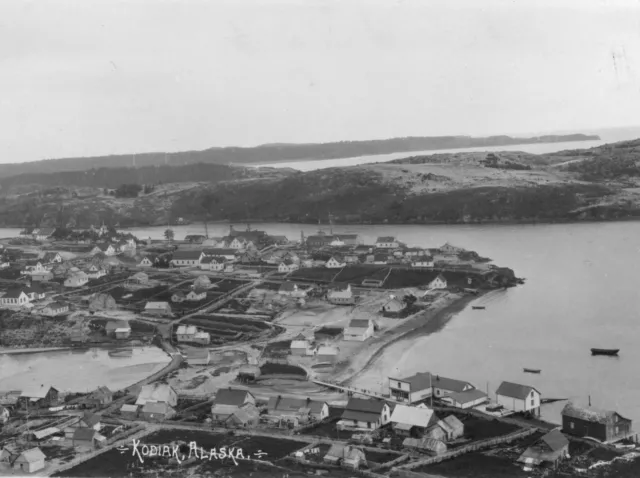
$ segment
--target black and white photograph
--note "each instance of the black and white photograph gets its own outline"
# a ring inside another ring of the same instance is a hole
[[[640,476],[640,345],[640,227],[640,4],[639,0],[1,0],[0,5],[0,477],[177,478],[636,478]]]

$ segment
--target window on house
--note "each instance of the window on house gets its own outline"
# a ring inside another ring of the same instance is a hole
[[[531,407],[535,406],[534,405],[534,400],[532,397],[531,402]]]
[[[570,429],[572,429],[572,431],[575,427],[575,426],[574,422],[570,422]]]

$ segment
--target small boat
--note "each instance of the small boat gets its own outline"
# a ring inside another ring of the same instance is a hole
[[[483,310],[487,307],[483,306],[472,306],[472,309],[475,310]]]
[[[540,374],[542,370],[538,369],[523,368],[523,371],[526,373]]]
[[[111,351],[107,354],[111,357],[132,357],[133,355],[133,349],[131,348],[129,349],[118,349]]]
[[[594,355],[617,356],[618,355],[619,349],[607,349],[591,348],[591,354]]]

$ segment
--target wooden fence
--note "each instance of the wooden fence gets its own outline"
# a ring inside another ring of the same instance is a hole
[[[527,437],[537,432],[535,428],[522,430],[503,436],[476,442],[453,450],[444,454],[423,459],[395,468],[396,469],[413,469],[419,467],[437,463],[457,457],[470,452],[477,451],[492,447],[499,444],[508,443]]]

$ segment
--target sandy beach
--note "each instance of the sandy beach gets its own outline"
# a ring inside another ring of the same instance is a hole
[[[335,381],[367,389],[379,391],[381,384],[386,384],[388,376],[384,374],[393,368],[393,362],[387,355],[387,351],[390,347],[403,341],[411,340],[417,337],[427,335],[438,331],[457,313],[462,310],[470,303],[478,298],[478,296],[451,294],[435,302],[431,309],[404,320],[396,327],[386,330],[379,336],[368,342],[368,347],[356,355],[341,370],[337,370],[333,377]]]

